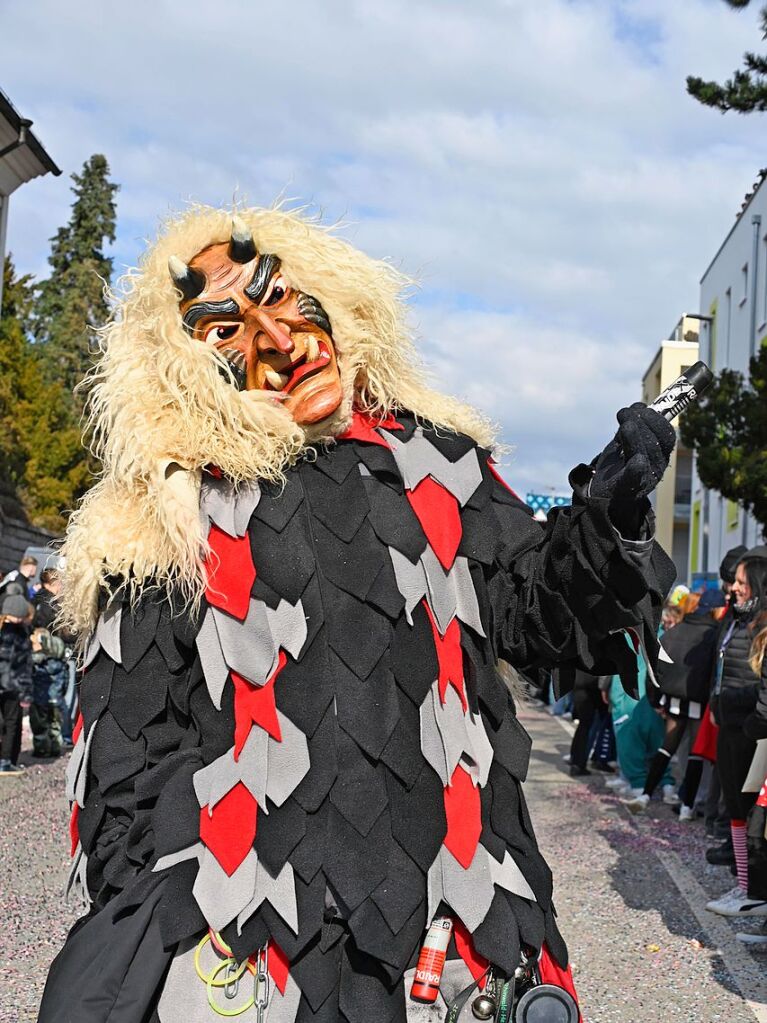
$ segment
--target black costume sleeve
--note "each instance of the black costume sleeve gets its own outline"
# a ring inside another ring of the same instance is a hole
[[[492,509],[498,524],[498,541],[490,570],[489,587],[493,619],[493,633],[497,654],[523,672],[542,665],[558,665],[562,692],[572,687],[572,672],[578,667],[594,675],[619,674],[627,692],[635,693],[637,681],[636,647],[643,648],[652,666],[658,654],[657,632],[662,604],[676,574],[672,562],[654,540],[623,540],[611,520],[609,499],[586,497],[585,481],[575,481],[572,506],[552,510],[545,528],[534,520],[529,509],[496,478],[492,488]],[[654,521],[648,501],[642,498],[643,533],[651,535]]]
[[[99,909],[125,889],[132,889],[138,876],[150,870],[159,857],[198,837],[195,806],[190,800],[192,772],[203,766],[199,724],[193,710],[194,694],[203,677],[193,651],[193,635],[188,635],[188,616],[174,614],[173,602],[163,595],[149,596],[133,611],[122,604],[101,617],[90,664],[86,666],[81,683],[82,727],[68,773],[69,797],[78,806],[72,841],[79,841],[87,890],[84,894]]]

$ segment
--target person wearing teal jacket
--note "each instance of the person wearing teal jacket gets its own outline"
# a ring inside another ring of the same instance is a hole
[[[654,710],[646,695],[647,679],[647,666],[641,654],[638,658],[638,689],[640,700],[635,700],[625,692],[617,675],[613,676],[609,692],[609,700],[615,736],[618,760],[621,773],[631,789],[642,791],[645,783],[649,762],[664,740],[664,725],[662,717]],[[674,785],[674,779],[669,765],[662,779],[663,788]]]

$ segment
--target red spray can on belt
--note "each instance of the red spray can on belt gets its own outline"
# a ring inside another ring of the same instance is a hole
[[[432,1003],[436,1001],[439,991],[440,983],[453,925],[451,917],[435,917],[430,926],[421,949],[410,994],[411,999],[419,1002]]]

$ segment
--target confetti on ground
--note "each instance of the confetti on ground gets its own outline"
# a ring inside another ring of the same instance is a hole
[[[681,825],[668,807],[653,801],[646,815],[632,818],[597,775],[572,781],[562,757],[570,741],[558,723],[545,714],[525,709],[521,715],[534,740],[533,757],[525,791],[540,844],[554,870],[554,897],[561,929],[567,940],[587,1023],[636,1023],[653,1018],[675,1023],[756,1023],[756,1017],[743,1000],[722,959],[655,854],[672,849],[712,898],[733,887],[728,870],[705,863],[704,852],[708,845],[701,822]],[[77,909],[62,899],[67,873],[67,813],[64,801],[65,760],[38,762],[27,759],[29,769],[22,778],[0,780],[0,920],[0,1023],[34,1023],[48,967],[75,918]],[[767,978],[767,952],[744,952],[761,964]]]

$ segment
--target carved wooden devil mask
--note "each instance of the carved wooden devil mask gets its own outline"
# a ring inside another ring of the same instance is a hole
[[[272,391],[300,426],[319,423],[335,412],[343,397],[330,320],[318,300],[291,287],[282,275],[278,256],[258,253],[251,232],[240,218],[234,218],[230,241],[211,245],[194,256],[188,265],[173,255],[169,261],[170,274],[182,297],[180,308],[185,329],[194,337],[217,348],[227,360],[240,389]]]

